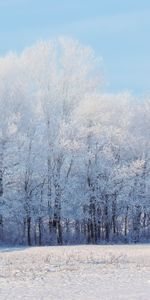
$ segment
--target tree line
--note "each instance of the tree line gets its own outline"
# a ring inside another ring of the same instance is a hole
[[[150,101],[148,96],[139,99],[127,92],[115,94],[103,92],[103,79],[101,61],[96,58],[92,50],[71,39],[61,38],[60,39],[46,42],[41,42],[30,48],[26,49],[20,54],[11,53],[0,59],[0,221],[0,241],[8,244],[51,245],[110,242],[129,242],[148,241],[150,236]]]

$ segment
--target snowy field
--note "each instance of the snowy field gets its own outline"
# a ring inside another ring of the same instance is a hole
[[[150,300],[150,245],[117,245],[113,246],[79,246],[20,248],[12,248],[0,247],[0,300],[24,299],[51,300],[76,300],[80,299],[85,300],[117,300],[122,299],[132,300],[136,299],[143,300]]]

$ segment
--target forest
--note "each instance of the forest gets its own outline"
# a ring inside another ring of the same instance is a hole
[[[150,240],[150,100],[149,95],[138,97],[127,91],[118,93],[104,92],[105,81],[101,58],[96,57],[93,50],[72,39],[61,38],[50,41],[42,41],[18,54],[10,53],[0,58],[0,243],[24,245],[52,245],[116,243],[146,242]]]

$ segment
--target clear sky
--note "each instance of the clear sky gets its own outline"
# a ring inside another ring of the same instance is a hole
[[[104,71],[108,86],[107,90],[111,91],[130,90],[136,94],[141,94],[150,92],[150,0],[0,0],[0,56],[10,51],[20,51],[27,46],[34,44],[37,40],[48,39],[63,35],[77,38],[80,42],[91,46],[95,51],[98,56],[102,56],[104,61]]]

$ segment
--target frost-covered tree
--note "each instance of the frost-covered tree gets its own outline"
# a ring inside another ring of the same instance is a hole
[[[136,241],[150,239],[150,201],[149,197],[150,185],[150,154],[149,129],[150,103],[149,99],[137,99],[129,93],[111,94],[102,93],[101,88],[103,82],[101,73],[100,61],[96,59],[92,50],[71,39],[62,38],[40,43],[23,51],[20,55],[10,54],[0,59],[0,201],[0,240],[11,243],[22,243],[30,245],[40,244],[97,243],[104,241]]]

